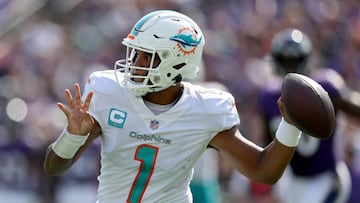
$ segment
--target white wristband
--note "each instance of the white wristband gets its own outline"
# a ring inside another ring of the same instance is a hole
[[[286,146],[290,147],[294,147],[298,145],[299,140],[301,136],[301,132],[299,129],[292,125],[287,122],[282,118],[282,119],[276,132],[276,139],[281,143]]]
[[[76,135],[69,133],[67,127],[66,127],[62,133],[55,142],[52,146],[52,150],[60,157],[66,159],[70,159],[75,155],[78,150],[86,141],[88,137],[88,135],[84,136],[80,135]]]

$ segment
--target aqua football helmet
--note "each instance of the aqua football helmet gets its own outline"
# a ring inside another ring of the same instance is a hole
[[[126,59],[115,61],[115,76],[119,70],[124,73],[124,79],[120,81],[121,85],[129,89],[135,96],[142,96],[148,93],[161,91],[185,79],[190,79],[196,76],[199,70],[205,40],[202,32],[197,24],[190,18],[180,13],[169,10],[162,10],[152,12],[144,16],[137,22],[129,34],[121,43],[127,47],[126,55]],[[142,51],[152,54],[151,62],[149,67],[142,67],[134,66],[134,61],[137,51]],[[147,71],[147,75],[141,76],[134,74],[136,69]],[[159,57],[160,63],[154,68],[153,64],[155,57]],[[135,82],[135,78],[142,78],[142,82]]]
[[[277,72],[281,74],[285,74],[290,72],[294,72],[303,73],[312,50],[312,46],[311,42],[306,34],[297,29],[288,28],[277,33],[274,37],[272,41],[271,48],[271,55]]]

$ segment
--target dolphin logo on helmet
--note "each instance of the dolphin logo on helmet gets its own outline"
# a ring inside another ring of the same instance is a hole
[[[178,45],[177,45],[181,52],[185,54],[186,55],[194,52],[196,48],[200,43],[202,39],[202,37],[199,37],[201,38],[197,40],[194,32],[192,29],[185,27],[187,28],[183,28],[178,32],[180,33],[171,37],[170,36],[170,40],[178,42]],[[190,34],[186,34],[189,32],[190,32]]]
[[[180,34],[181,35],[177,35],[170,38],[170,40],[173,40],[179,42],[183,48],[187,48],[187,46],[192,46],[190,47],[196,46],[200,43],[202,38],[201,38],[198,40],[194,40],[192,35],[188,35]]]

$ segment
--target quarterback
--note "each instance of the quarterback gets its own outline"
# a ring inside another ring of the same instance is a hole
[[[159,10],[147,14],[138,21],[123,42],[127,50],[126,58],[115,62],[115,69],[91,73],[82,93],[78,82],[74,86],[74,94],[69,89],[65,90],[68,105],[59,102],[58,106],[66,116],[68,123],[63,132],[54,143],[49,146],[44,163],[44,170],[49,175],[62,175],[82,155],[96,138],[101,139],[101,166],[97,198],[97,203],[142,202],[163,202],[192,203],[192,195],[189,187],[193,172],[193,167],[200,156],[208,148],[213,148],[232,163],[237,170],[251,179],[268,184],[275,184],[283,173],[293,154],[301,133],[297,128],[292,125],[283,108],[282,99],[278,99],[277,104],[284,117],[278,128],[276,137],[270,144],[263,148],[252,143],[242,136],[238,129],[240,121],[233,96],[226,92],[197,86],[183,80],[196,76],[200,65],[205,39],[199,27],[192,19],[178,12],[167,10]]]

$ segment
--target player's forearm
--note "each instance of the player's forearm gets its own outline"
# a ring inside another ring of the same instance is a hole
[[[260,168],[260,175],[259,177],[261,182],[266,184],[273,185],[279,180],[290,161],[292,157],[295,150],[295,147],[288,147],[282,144],[279,141],[275,140],[265,148],[260,157],[259,162],[258,168]]]
[[[66,127],[62,133],[53,144],[50,145],[47,152],[44,164],[44,168],[45,172],[49,175],[60,175],[70,167],[75,160],[79,157],[82,152],[86,147],[81,146],[88,146],[89,142],[90,144],[91,139],[88,142],[89,135],[79,135],[71,134]],[[88,144],[86,145],[85,144],[87,140]]]
[[[275,184],[282,175],[286,167],[289,163],[292,157],[301,135],[301,132],[294,126],[289,123],[283,119],[280,124],[277,130],[276,135],[276,139],[272,142],[262,151],[260,156],[258,160],[258,164],[257,168],[261,171],[259,176],[261,181],[268,184]]]
[[[70,168],[73,162],[73,160],[71,159],[64,159],[55,154],[53,150],[51,144],[47,150],[46,156],[44,161],[44,165],[43,165],[45,173],[50,176],[56,176],[61,175],[69,168]]]
[[[301,135],[301,131],[297,128],[288,122],[284,119],[282,119],[278,128],[275,135],[276,139],[266,147],[262,153],[261,157],[264,161],[264,165],[260,167],[266,170],[266,175],[264,179],[271,184],[275,184],[282,175],[286,167],[289,163],[292,157]]]

